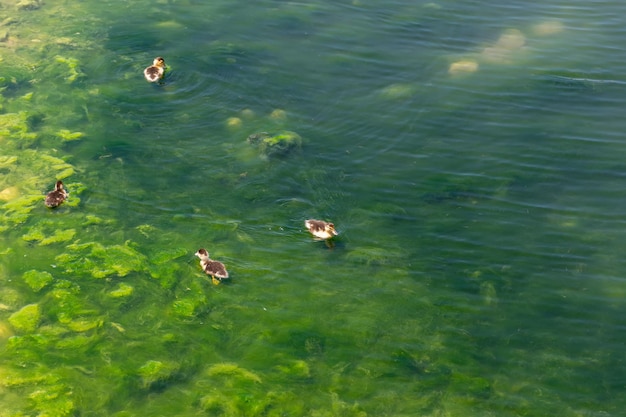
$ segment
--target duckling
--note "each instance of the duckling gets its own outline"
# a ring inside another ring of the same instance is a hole
[[[166,66],[164,59],[161,57],[156,57],[153,61],[152,65],[145,68],[143,73],[147,81],[151,82],[155,82],[159,81],[163,78]]]
[[[56,181],[55,189],[47,194],[45,200],[45,205],[50,208],[56,208],[68,198],[69,194],[64,188],[62,181]]]
[[[212,277],[212,281],[214,285],[218,285],[222,279],[226,279],[230,277],[223,263],[213,260],[209,259],[209,254],[205,248],[200,248],[195,254],[200,260],[200,264],[205,273],[206,273]]]
[[[312,219],[306,219],[305,222],[305,226],[312,235],[318,239],[327,241],[338,234],[333,223]]]

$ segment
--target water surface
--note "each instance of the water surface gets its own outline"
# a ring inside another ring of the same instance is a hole
[[[624,6],[617,2],[406,2],[320,2],[119,2],[2,4],[0,96],[0,380],[3,415],[430,416],[464,415],[531,416],[618,416],[624,410],[624,294],[623,145],[624,54],[620,47]],[[246,140],[253,133],[297,132],[303,144],[282,155],[267,155]],[[232,278],[217,287],[201,272],[193,252],[202,247],[226,264]],[[332,248],[309,237],[302,224],[307,217],[334,221],[340,233]],[[44,208],[43,195],[61,178],[70,190],[70,200],[56,211]],[[162,85],[147,84],[140,73],[156,56],[163,56],[170,67]]]

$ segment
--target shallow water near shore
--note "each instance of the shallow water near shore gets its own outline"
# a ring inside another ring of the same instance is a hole
[[[194,2],[0,2],[0,128],[0,416],[459,416],[619,416],[623,409],[625,321],[624,204],[624,52],[618,47],[625,30],[615,18],[626,11],[620,2],[485,3],[431,2]],[[231,278],[216,286],[201,271],[194,253],[202,246],[227,266]],[[313,240],[303,226],[307,217],[334,221],[340,234],[331,245]],[[302,138],[275,152],[246,139],[260,132]],[[140,73],[157,56],[163,56],[169,68],[161,84],[148,84]],[[71,198],[54,211],[42,202],[58,178],[66,184]]]

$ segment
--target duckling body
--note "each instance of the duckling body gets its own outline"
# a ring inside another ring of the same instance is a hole
[[[211,276],[213,284],[218,285],[222,279],[230,278],[224,264],[218,261],[212,260],[209,258],[209,254],[206,249],[200,248],[195,254],[200,260],[200,264],[204,272]]]
[[[156,57],[153,61],[152,65],[145,68],[143,73],[147,81],[151,82],[155,82],[159,81],[163,78],[165,71],[166,65],[164,59],[161,57]]]
[[[64,188],[62,181],[56,181],[55,189],[50,192],[46,195],[45,201],[45,205],[50,208],[55,208],[57,207],[66,200],[69,194]]]
[[[305,226],[312,235],[318,239],[323,240],[328,240],[337,235],[334,224],[320,220],[310,219],[305,220]]]

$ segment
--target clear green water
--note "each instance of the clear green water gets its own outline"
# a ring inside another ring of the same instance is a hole
[[[585,2],[335,2],[117,1],[21,3],[0,1],[0,306],[0,416],[548,416],[619,416],[624,412],[625,272],[624,235],[624,67],[622,2]],[[303,137],[303,146],[285,156],[266,158],[245,140],[251,133],[293,131]],[[193,254],[201,246],[227,265],[232,279],[216,287],[203,275]],[[311,239],[302,227],[305,218],[334,220],[340,234],[333,249]],[[159,54],[171,67],[163,85],[146,84],[140,72]],[[43,206],[43,195],[61,178],[71,193],[69,201],[54,212]]]

